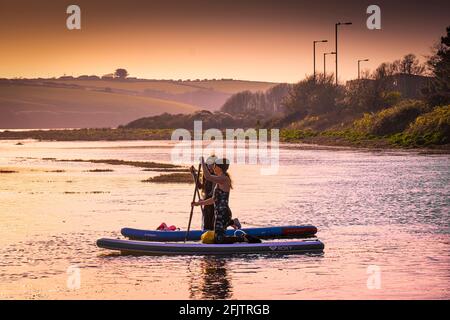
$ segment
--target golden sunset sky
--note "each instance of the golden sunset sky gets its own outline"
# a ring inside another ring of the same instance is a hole
[[[323,52],[334,51],[334,23],[340,21],[352,21],[354,25],[341,27],[339,45],[340,81],[357,77],[357,60],[367,58],[371,61],[362,65],[372,69],[385,61],[391,61],[411,52],[420,57],[430,54],[430,47],[437,42],[450,22],[450,2],[441,0],[413,1],[327,1],[247,0],[233,1],[211,0],[137,0],[115,1],[79,0],[64,1],[0,0],[0,77],[46,77],[89,74],[104,75],[119,67],[127,68],[131,76],[153,79],[166,79],[227,78],[281,82],[295,82],[312,73],[312,40],[328,39],[330,43],[317,45],[317,71],[323,71]],[[366,28],[366,7],[371,4],[380,5],[382,14],[382,30],[371,31]],[[81,30],[67,30],[66,25],[66,9],[71,3],[81,6]],[[328,56],[327,70],[334,71],[334,57]]]

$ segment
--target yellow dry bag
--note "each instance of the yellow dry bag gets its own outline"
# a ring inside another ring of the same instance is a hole
[[[214,244],[215,242],[215,235],[214,231],[207,231],[202,234],[201,239],[202,243],[207,244]]]

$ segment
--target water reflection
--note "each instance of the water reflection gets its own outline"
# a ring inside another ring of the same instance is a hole
[[[324,257],[324,253],[307,253],[288,255],[284,254],[264,255],[257,255],[213,256],[205,256],[193,258],[188,260],[187,271],[189,282],[189,299],[230,299],[234,298],[234,288],[240,285],[247,286],[248,284],[246,278],[251,279],[255,274],[267,272],[264,266],[267,264],[274,266],[278,269],[286,267],[286,263],[290,262],[291,266],[297,266],[302,264],[302,262],[314,260],[316,262]]]
[[[199,264],[193,271],[189,265],[188,269],[191,274],[191,281],[189,286],[190,299],[228,299],[232,298],[232,290],[233,292],[232,280],[228,272],[228,265],[229,261],[225,257],[211,256],[205,256],[200,259]],[[198,274],[195,274],[196,270]]]

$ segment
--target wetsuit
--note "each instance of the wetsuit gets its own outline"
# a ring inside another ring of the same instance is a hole
[[[215,243],[234,243],[237,239],[234,237],[226,237],[225,232],[228,226],[232,225],[231,215],[231,211],[228,204],[229,202],[229,192],[226,192],[220,189],[217,184],[214,190],[214,205],[215,223],[214,227],[215,237]]]

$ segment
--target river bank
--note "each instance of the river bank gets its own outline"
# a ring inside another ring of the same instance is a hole
[[[294,145],[299,144],[308,144],[312,146],[337,147],[377,150],[410,150],[428,153],[450,153],[450,144],[438,145],[427,145],[405,144],[399,143],[391,137],[360,136],[347,131],[331,131],[317,132],[297,130],[280,129],[280,142]],[[95,128],[93,129],[66,129],[44,130],[5,130],[0,132],[0,140],[24,140],[31,139],[41,141],[135,141],[139,140],[144,141],[152,141],[171,140],[173,129],[142,129],[112,128]],[[19,141],[19,145],[25,143],[24,141]]]

